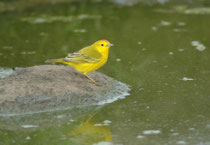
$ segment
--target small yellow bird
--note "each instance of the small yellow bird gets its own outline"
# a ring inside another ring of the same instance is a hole
[[[99,40],[91,45],[81,49],[79,51],[72,53],[68,54],[67,57],[59,59],[56,59],[46,60],[47,63],[63,63],[69,65],[73,67],[78,71],[82,73],[89,79],[93,82],[95,83],[95,81],[86,74],[89,72],[90,72],[94,71],[98,69],[106,63],[108,58],[109,48],[114,45],[112,44],[106,40]]]

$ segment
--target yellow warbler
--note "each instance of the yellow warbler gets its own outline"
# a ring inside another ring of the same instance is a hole
[[[54,62],[63,63],[69,65],[73,67],[78,71],[82,73],[89,79],[93,82],[95,83],[95,81],[88,76],[87,73],[90,72],[94,71],[101,67],[102,66],[107,62],[109,50],[110,47],[114,45],[109,42],[110,41],[104,40],[99,40],[91,45],[83,48],[76,52],[68,54],[67,57],[59,59],[54,59],[48,60],[45,62],[56,63]]]

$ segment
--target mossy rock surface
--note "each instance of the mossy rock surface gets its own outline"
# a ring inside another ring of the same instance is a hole
[[[96,80],[96,84],[89,81],[86,77],[69,66],[57,65],[42,65],[40,66],[34,66],[26,68],[19,70],[8,76],[4,78],[0,79],[0,116],[5,115],[24,114],[66,109],[72,107],[95,105],[100,105],[112,102],[127,95],[128,95],[129,87],[125,84],[115,80],[101,73],[97,72],[92,72],[88,75],[95,80]]]

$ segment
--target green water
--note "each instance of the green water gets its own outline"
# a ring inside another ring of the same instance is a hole
[[[180,5],[161,5],[145,6],[141,5],[129,6],[122,6],[115,4],[102,2],[92,3],[73,2],[71,3],[65,3],[38,5],[20,10],[0,12],[0,67],[25,67],[44,64],[45,59],[64,57],[68,53],[73,52],[100,39],[106,39],[115,44],[115,47],[111,48],[108,63],[98,71],[102,72],[118,80],[131,85],[132,89],[129,96],[123,99],[103,107],[91,118],[90,124],[86,127],[81,127],[88,117],[82,117],[77,120],[66,120],[65,123],[52,123],[53,125],[46,127],[33,127],[26,129],[18,130],[5,128],[0,130],[0,145],[90,145],[100,143],[123,145],[172,145],[176,144],[185,145],[210,145],[210,139],[210,54],[209,50],[210,46],[210,16],[208,4],[207,2],[204,10],[199,10],[204,6],[198,6],[198,10],[188,8],[188,15],[185,10],[180,9]],[[95,130],[95,133],[91,133],[86,130]],[[97,128],[96,125],[103,126]]]

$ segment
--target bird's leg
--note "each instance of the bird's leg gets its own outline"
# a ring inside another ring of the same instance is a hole
[[[96,84],[96,81],[91,78],[85,73],[83,73],[89,80],[95,84]]]

